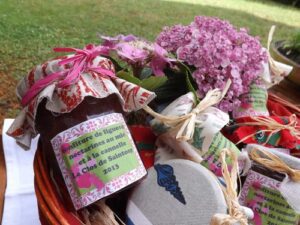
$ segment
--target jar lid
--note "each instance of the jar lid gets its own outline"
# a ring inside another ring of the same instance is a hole
[[[73,55],[68,55],[57,59],[53,59],[35,67],[31,72],[20,81],[17,87],[17,97],[22,101],[23,108],[8,131],[7,134],[15,138],[20,145],[27,150],[30,147],[31,139],[37,135],[35,127],[35,120],[39,104],[42,100],[47,99],[45,106],[47,110],[57,113],[68,113],[78,106],[88,95],[97,98],[104,98],[112,94],[117,95],[125,112],[134,111],[142,108],[155,98],[155,94],[136,85],[114,76],[114,67],[112,63],[109,59],[99,56],[97,51],[98,47],[94,47],[90,45],[83,50],[73,49],[66,49],[70,51],[76,51],[77,53]]]
[[[145,225],[150,224],[209,224],[213,215],[217,213],[226,214],[227,206],[220,185],[212,173],[202,166],[192,161],[180,159],[169,160],[155,166],[148,170],[148,176],[134,189],[132,194],[129,199],[127,207],[127,212],[128,224],[141,224]]]

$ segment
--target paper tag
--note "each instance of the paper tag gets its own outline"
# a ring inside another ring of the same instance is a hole
[[[146,171],[139,156],[122,114],[118,113],[113,113],[85,121],[56,135],[51,141],[60,168],[75,208],[79,209],[116,192],[140,179],[146,175]]]
[[[266,88],[261,85],[252,84],[250,87],[250,91],[246,94],[241,97],[245,100],[244,101],[238,109],[233,111],[233,117],[236,118],[248,116],[269,116],[269,113],[267,107],[267,100],[268,96]]]
[[[271,224],[275,225],[292,224],[297,224],[299,219],[299,215],[294,211],[286,201],[281,194],[278,189],[281,182],[271,178],[263,175],[252,170],[250,170],[243,186],[241,192],[239,199],[240,203],[244,206],[246,206],[252,209],[254,213],[254,217],[250,224],[258,225]]]

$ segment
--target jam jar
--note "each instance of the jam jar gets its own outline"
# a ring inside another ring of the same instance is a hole
[[[257,225],[270,224],[276,225],[291,224],[298,224],[299,222],[300,215],[295,212],[294,210],[280,192],[279,188],[285,177],[285,175],[281,173],[271,170],[267,168],[263,165],[256,162],[252,162],[251,168],[248,173],[241,189],[239,200],[242,205],[248,207],[252,209],[254,213],[254,218],[248,223]]]
[[[59,184],[64,180],[69,191],[75,209],[79,209],[88,205],[98,200],[111,195],[131,185],[146,175],[146,171],[140,159],[124,119],[126,114],[123,110],[118,97],[116,94],[112,94],[105,98],[85,97],[81,103],[69,113],[55,113],[46,109],[46,98],[39,104],[36,119],[36,129],[40,135],[40,147],[48,163],[48,167],[55,181]],[[70,204],[70,199],[67,195],[63,200]]]

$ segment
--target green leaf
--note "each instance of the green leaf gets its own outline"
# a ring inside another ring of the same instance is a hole
[[[165,84],[168,79],[164,76],[160,77],[151,76],[141,81],[140,86],[148,90],[152,91],[160,87],[164,84]]]
[[[183,63],[179,61],[178,60],[179,64],[179,68],[180,67],[183,72],[184,70],[184,72],[186,76],[186,82],[188,90],[193,93],[194,96],[196,100],[197,105],[199,102],[199,101],[196,91],[197,85],[194,80],[192,76],[192,72],[191,72],[190,68]]]
[[[123,71],[119,71],[117,74],[118,77],[134,84],[141,85],[141,80],[136,77],[135,77],[131,74],[122,70]]]
[[[111,60],[113,62],[115,69],[116,72],[118,72],[124,69],[124,64],[125,66],[124,62],[122,66],[121,60],[117,60],[112,56],[108,56],[107,58]]]
[[[142,73],[141,71],[140,79],[142,79],[142,80],[147,78],[151,76],[152,74],[152,69],[148,67],[144,67],[146,68],[143,68]]]
[[[169,102],[174,100],[180,96],[188,92],[186,82],[185,74],[181,73],[177,73],[170,71],[166,71],[168,74],[168,80],[163,85],[156,89],[155,88],[155,92],[157,96],[156,100],[161,103],[165,102]]]
[[[194,96],[197,104],[199,103],[199,100],[195,89],[193,85],[192,84],[191,79],[190,81],[191,77],[187,71],[186,76],[186,81],[188,90],[193,93]]]
[[[119,71],[117,74],[118,77],[127,81],[133,83],[142,87],[148,90],[152,91],[162,86],[168,79],[168,78],[164,76],[162,77],[157,77],[151,76],[145,79],[141,80],[136,77],[132,75],[132,73],[121,70],[123,71]]]

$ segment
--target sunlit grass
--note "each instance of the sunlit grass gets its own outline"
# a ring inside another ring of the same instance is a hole
[[[257,17],[284,24],[289,26],[300,27],[300,10],[291,6],[283,5],[270,0],[162,0],[172,3],[177,2],[184,3],[188,3],[198,5],[206,6],[219,7],[219,10],[225,9],[229,9],[238,10],[238,11],[248,13]]]
[[[173,25],[178,23],[187,24],[191,22],[196,15],[216,16],[228,20],[236,26],[249,28],[251,34],[261,36],[262,42],[265,46],[268,31],[271,25],[275,23],[278,27],[275,35],[277,39],[285,38],[290,35],[299,24],[300,18],[300,12],[291,8],[278,5],[270,5],[267,0],[263,1],[224,0],[151,0],[29,0],[0,0],[0,73],[8,73],[15,77],[19,78],[30,70],[34,66],[53,56],[52,48],[58,46],[69,46],[82,48],[86,43],[100,43],[96,33],[101,33],[107,35],[126,34],[131,33],[153,41],[164,25]]]

